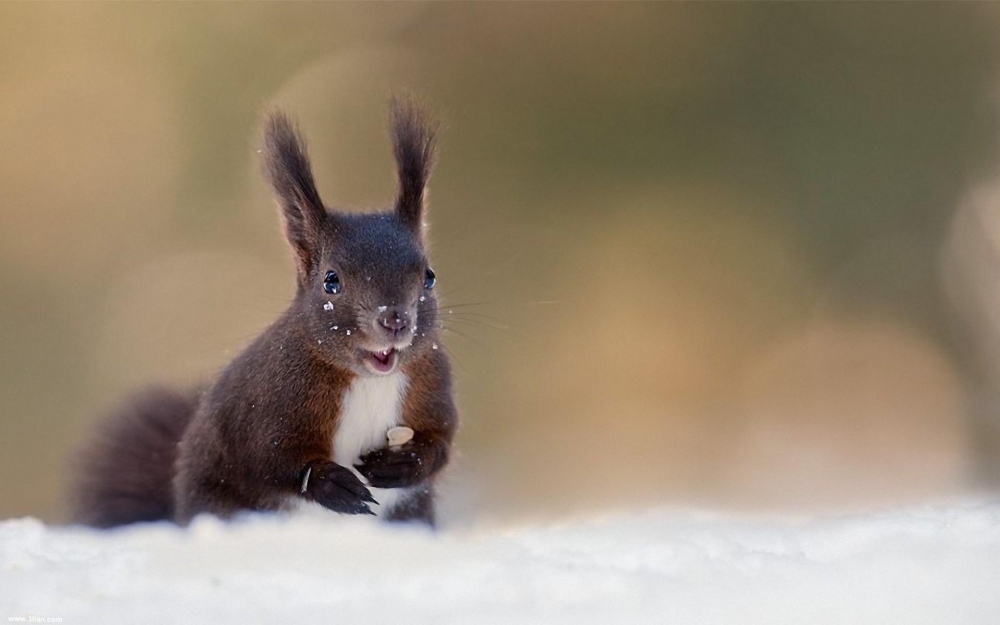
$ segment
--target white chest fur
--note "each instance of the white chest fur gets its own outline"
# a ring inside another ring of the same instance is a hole
[[[387,443],[386,432],[401,423],[403,399],[409,379],[399,371],[384,376],[358,376],[344,394],[337,428],[333,441],[333,461],[352,470],[360,456],[372,450],[385,447]],[[401,496],[405,494],[405,489],[381,489],[371,488],[373,496],[381,505],[371,507],[379,516],[391,509]]]

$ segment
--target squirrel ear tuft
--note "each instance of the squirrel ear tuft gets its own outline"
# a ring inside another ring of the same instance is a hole
[[[305,145],[295,126],[284,112],[277,110],[267,116],[264,126],[264,170],[273,188],[281,210],[287,238],[296,254],[300,272],[307,274],[317,261],[321,235],[327,215],[326,211],[316,189]]]
[[[423,229],[425,189],[433,164],[435,139],[437,125],[413,100],[393,98],[390,103],[390,125],[399,183],[396,211],[402,221],[416,233],[420,235]]]

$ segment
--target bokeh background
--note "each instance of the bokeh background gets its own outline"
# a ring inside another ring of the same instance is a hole
[[[391,92],[415,92],[446,123],[431,195],[435,265],[444,299],[455,306],[447,321],[464,421],[444,503],[450,521],[552,517],[662,504],[765,510],[821,510],[890,505],[998,488],[1000,481],[1000,187],[997,172],[1000,7],[974,4],[3,4],[0,11],[0,515],[64,519],[61,496],[71,451],[106,410],[131,389],[156,380],[189,385],[208,378],[284,308],[292,293],[292,265],[255,158],[260,111],[279,104],[297,116],[309,139],[321,193],[330,206],[385,207],[395,194],[384,106]]]

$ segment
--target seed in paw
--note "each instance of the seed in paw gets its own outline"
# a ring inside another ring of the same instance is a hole
[[[395,447],[400,446],[408,442],[413,438],[414,432],[411,428],[404,426],[398,426],[388,430],[387,435],[388,445],[391,447]]]

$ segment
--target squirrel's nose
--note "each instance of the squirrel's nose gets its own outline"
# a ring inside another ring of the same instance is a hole
[[[409,324],[409,314],[404,310],[394,307],[389,307],[380,311],[377,318],[377,323],[394,335],[397,335],[407,328]]]

